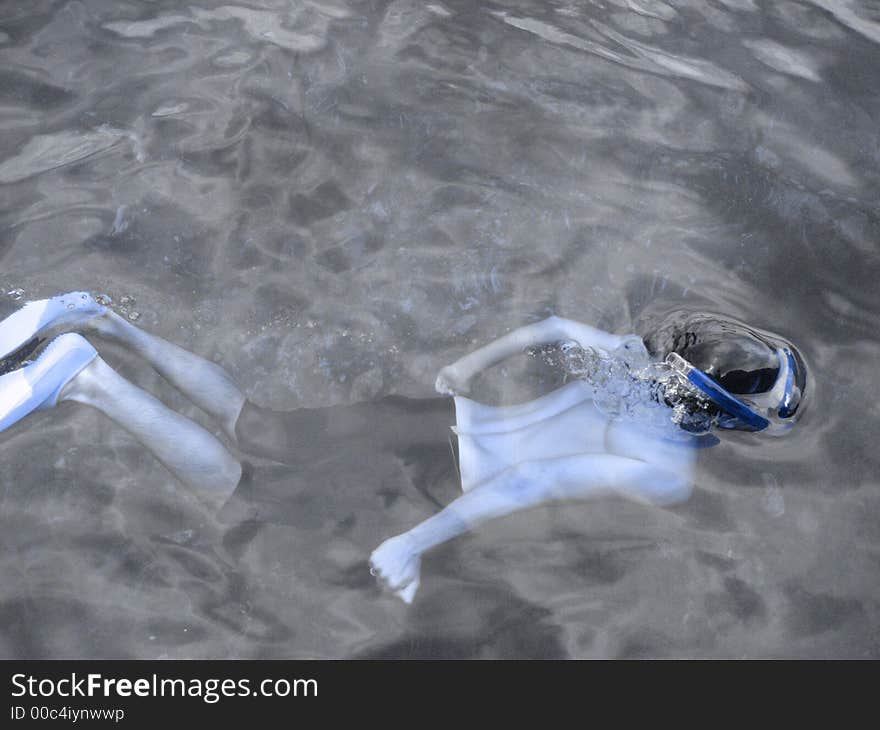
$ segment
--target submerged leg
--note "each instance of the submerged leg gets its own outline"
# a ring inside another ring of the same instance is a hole
[[[217,421],[230,439],[235,439],[235,425],[246,399],[239,387],[222,367],[169,342],[138,328],[109,309],[105,314],[89,321],[86,326],[106,338],[126,346],[149,362],[156,371],[188,397],[192,402]]]
[[[138,328],[110,310],[85,325],[104,337],[127,347],[147,360],[155,370],[219,423],[225,434],[246,453],[293,465],[329,454],[353,440],[368,441],[380,448],[447,439],[454,420],[452,400],[445,398],[413,399],[396,396],[387,397],[375,402],[280,412],[258,406],[250,402],[228,373],[218,365]]]
[[[98,409],[130,433],[158,458],[171,472],[213,506],[219,506],[233,492],[241,477],[241,465],[214,436],[197,424],[170,409],[151,395],[124,379],[100,358],[97,357],[63,388],[58,400],[69,400],[88,405]]]

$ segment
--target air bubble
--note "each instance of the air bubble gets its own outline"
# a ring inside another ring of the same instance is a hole
[[[119,310],[121,314],[125,316],[131,321],[135,321],[140,318],[141,314],[132,308],[136,302],[134,297],[130,295],[123,295],[119,301]]]
[[[566,379],[577,378],[592,386],[595,407],[610,418],[638,420],[642,424],[653,428],[668,429],[670,421],[693,433],[707,432],[713,424],[713,417],[708,406],[709,402],[678,376],[673,369],[664,363],[653,362],[644,345],[633,338],[609,355],[591,347],[584,348],[577,342],[565,341],[552,345],[530,348],[526,351],[530,356],[539,357],[546,363],[563,371]]]
[[[761,475],[765,486],[765,490],[762,501],[765,511],[774,517],[781,517],[785,512],[785,506],[783,492],[774,476],[771,473],[765,472]]]
[[[6,295],[14,300],[18,300],[22,299],[25,295],[25,290],[18,288],[10,290]]]
[[[95,301],[99,304],[104,306],[108,306],[112,304],[112,300],[110,296],[106,294],[100,294],[95,297]]]

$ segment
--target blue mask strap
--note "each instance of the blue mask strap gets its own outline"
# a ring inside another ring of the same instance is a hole
[[[703,371],[694,368],[687,376],[688,380],[709,397],[721,410],[757,431],[767,428],[770,424],[769,420],[761,416],[740,400],[728,392]]]
[[[698,389],[702,392],[726,414],[735,417],[738,421],[756,431],[765,430],[770,424],[769,420],[760,415],[743,402],[731,394],[707,374],[693,366],[676,353],[671,353],[666,357],[666,362]]]

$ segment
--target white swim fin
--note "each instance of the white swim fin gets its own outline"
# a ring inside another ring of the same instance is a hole
[[[61,389],[97,356],[97,352],[87,340],[75,333],[66,333],[53,340],[35,362],[0,377],[0,433],[35,410],[52,408],[56,405]]]
[[[75,325],[106,312],[106,307],[100,304],[87,292],[71,292],[46,299],[28,303],[0,323],[0,360],[13,353],[34,338],[57,326],[66,325]]]

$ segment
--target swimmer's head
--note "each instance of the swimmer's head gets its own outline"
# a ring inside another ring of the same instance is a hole
[[[666,359],[684,377],[690,381],[699,397],[693,398],[693,407],[709,408],[717,425],[726,429],[778,432],[787,431],[803,410],[803,399],[807,390],[806,369],[802,356],[791,343],[778,336],[752,327],[727,316],[679,312],[671,315],[646,340],[647,348],[655,358]]]

